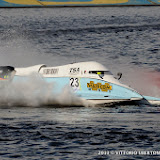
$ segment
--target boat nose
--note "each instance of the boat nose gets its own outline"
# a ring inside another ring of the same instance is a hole
[[[143,99],[143,96],[136,91],[132,89],[128,89],[126,93],[129,97],[130,95],[130,99],[133,100],[139,100]]]

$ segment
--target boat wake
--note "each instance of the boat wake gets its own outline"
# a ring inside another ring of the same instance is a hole
[[[75,96],[69,86],[65,86],[60,94],[57,94],[53,93],[55,84],[46,82],[37,74],[36,76],[35,74],[30,76],[25,80],[20,82],[16,82],[10,83],[5,86],[1,86],[0,99],[0,107],[9,106],[28,106],[32,107],[49,106],[63,107],[66,106],[83,106],[88,107],[86,106],[91,106],[91,104],[85,100]]]

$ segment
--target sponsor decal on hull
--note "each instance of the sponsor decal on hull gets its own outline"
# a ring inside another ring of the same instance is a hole
[[[56,68],[53,68],[55,69],[44,69],[43,72],[44,75],[53,74],[58,74],[58,70],[60,69]]]
[[[112,90],[112,86],[108,83],[105,83],[104,85],[101,83],[99,83],[95,84],[94,81],[90,81],[90,83],[87,83],[87,87],[89,90],[98,91],[107,92]]]

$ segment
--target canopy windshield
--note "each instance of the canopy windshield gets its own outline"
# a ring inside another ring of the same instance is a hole
[[[111,75],[113,74],[109,71],[89,71],[89,74],[97,74],[99,77],[103,79],[104,75]]]

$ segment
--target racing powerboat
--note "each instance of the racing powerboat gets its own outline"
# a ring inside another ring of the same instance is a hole
[[[91,61],[89,62],[84,62],[74,63],[66,65],[53,67],[48,67],[44,64],[32,66],[31,67],[19,68],[9,67],[11,66],[0,67],[0,82],[5,81],[9,83],[19,82],[34,74],[38,74],[45,82],[50,83],[54,83],[53,94],[58,94],[62,92],[66,86],[69,86],[75,95],[80,98],[84,99],[96,105],[106,104],[110,104],[122,102],[141,102],[146,103],[146,102],[151,104],[160,105],[160,98],[151,97],[142,95],[132,88],[128,87],[126,84],[122,84],[119,80],[123,74],[119,73],[119,77],[114,77],[112,73],[104,66],[96,62]]]

